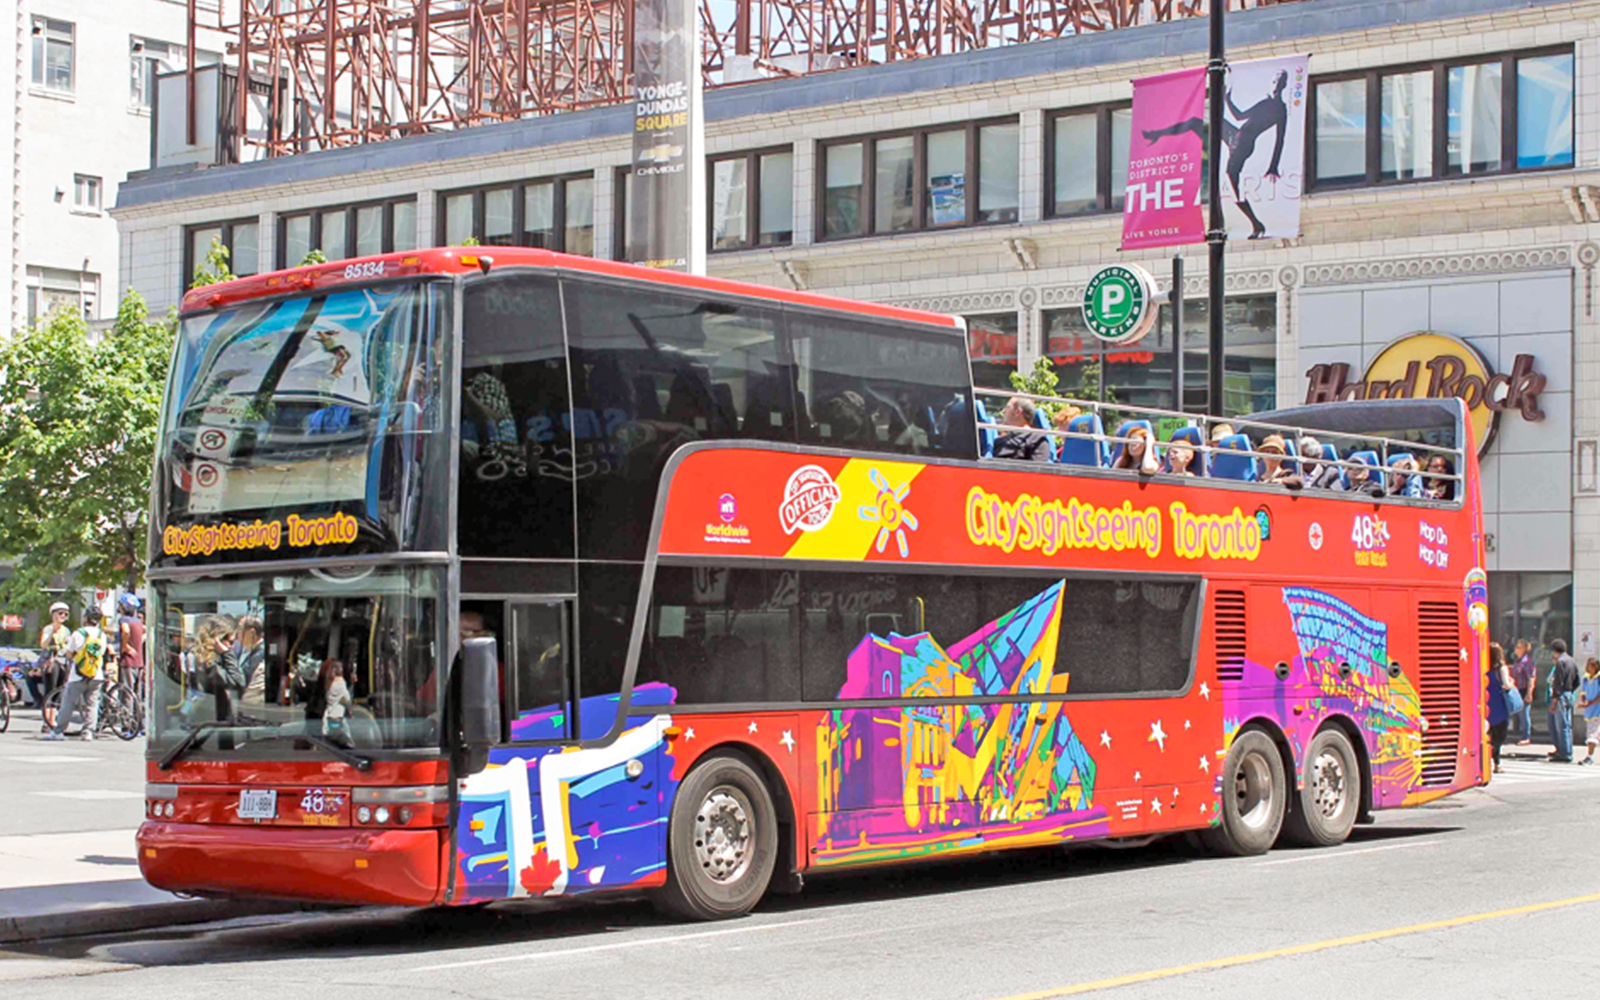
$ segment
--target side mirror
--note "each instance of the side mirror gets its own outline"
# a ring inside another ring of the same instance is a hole
[[[462,672],[460,718],[463,743],[469,748],[485,748],[498,742],[501,730],[501,711],[498,664],[495,639],[486,637],[467,639],[462,645],[460,667]]]

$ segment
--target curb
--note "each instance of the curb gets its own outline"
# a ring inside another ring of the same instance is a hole
[[[94,935],[151,929],[166,926],[201,923],[241,917],[293,912],[316,908],[297,903],[262,900],[258,901],[223,900],[175,900],[167,902],[55,913],[34,916],[0,917],[0,944],[15,944],[43,939]]]

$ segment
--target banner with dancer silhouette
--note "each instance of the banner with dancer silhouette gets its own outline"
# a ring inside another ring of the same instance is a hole
[[[1221,165],[1223,212],[1230,239],[1293,238],[1299,237],[1300,203],[1304,182],[1305,118],[1308,93],[1308,53],[1230,64],[1227,77]]]
[[[1125,202],[1122,249],[1127,250],[1190,244],[1204,242],[1205,228],[1200,196],[1203,149],[1206,70],[1202,67],[1133,81],[1134,91]]]

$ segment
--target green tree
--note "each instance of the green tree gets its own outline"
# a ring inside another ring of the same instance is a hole
[[[297,266],[301,267],[326,263],[328,259],[321,249],[314,248],[308,251],[304,257]]]
[[[1013,371],[1008,375],[1014,391],[1037,396],[1060,397],[1057,387],[1060,376],[1055,372],[1053,362],[1047,357],[1038,357],[1031,370],[1026,374]],[[1060,407],[1055,404],[1034,402],[1053,420]]]
[[[70,585],[135,588],[145,565],[151,468],[158,432],[159,410],[170,361],[174,322],[152,321],[143,298],[130,290],[122,301],[113,327],[95,344],[83,319],[73,310],[56,311],[39,327],[23,331],[0,347],[0,556],[14,562],[13,576],[0,584],[0,601],[13,606],[37,600],[41,588],[64,576]]]
[[[213,237],[204,260],[196,269],[189,288],[196,288],[232,280],[238,277],[231,272],[229,263],[231,254],[228,248],[222,244],[218,238]]]

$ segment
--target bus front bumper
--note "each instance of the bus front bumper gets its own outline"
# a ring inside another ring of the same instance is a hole
[[[136,835],[141,873],[150,884],[164,890],[210,896],[283,899],[348,904],[429,905],[443,901],[441,845],[446,831],[438,829],[312,829],[145,821]]]

